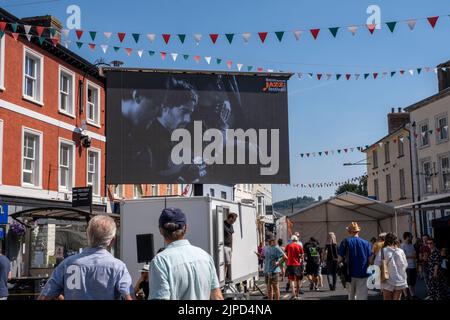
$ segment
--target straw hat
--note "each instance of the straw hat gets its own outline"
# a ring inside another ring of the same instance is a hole
[[[359,232],[361,229],[358,224],[357,222],[352,222],[345,228],[350,232]]]
[[[298,241],[298,237],[296,235],[292,235],[291,240],[295,242]]]

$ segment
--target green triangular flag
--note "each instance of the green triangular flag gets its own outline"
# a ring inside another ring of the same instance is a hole
[[[12,22],[11,27],[14,33],[18,32],[17,31],[18,25],[17,23],[13,23]]]
[[[96,41],[95,40],[97,33],[96,31],[90,31],[89,33],[92,40],[92,41]]]
[[[189,56],[188,54],[184,54],[183,57],[185,60],[188,60]]]
[[[280,42],[281,42],[284,35],[284,31],[277,31],[279,32],[275,32],[276,36]]]
[[[43,37],[39,37],[38,40],[40,45],[43,45],[45,38]]]
[[[254,66],[247,66],[248,71],[251,71],[253,67]]]
[[[392,34],[394,32],[397,22],[388,22],[386,23],[388,27]]]
[[[51,37],[55,37],[57,32],[57,30],[55,28],[51,27],[50,30]]]
[[[155,54],[155,51],[149,51],[149,55],[152,56]]]
[[[332,34],[335,39],[337,34],[337,33],[339,29],[339,27],[332,27],[334,28],[329,28],[329,30]]]
[[[216,60],[217,64],[220,64],[222,61],[222,59],[218,58]]]
[[[139,42],[140,34],[138,33],[133,33],[132,36],[134,39],[137,44]]]
[[[113,46],[115,47],[113,47],[116,53],[117,52],[120,50],[120,47]]]
[[[234,34],[232,33],[230,34],[225,34],[227,39],[229,42],[231,44],[233,40],[234,36]]]
[[[0,31],[0,38],[1,40],[4,35],[4,32],[2,31]]]
[[[336,74],[336,80],[339,80],[340,79],[342,75],[340,74]]]
[[[178,35],[180,42],[184,44],[184,43],[186,36],[185,34],[178,34]]]
[[[422,68],[418,68],[417,70],[418,74],[420,74],[422,70]]]
[[[369,73],[365,73],[367,74],[364,74],[364,79],[367,79],[368,78],[370,74]]]
[[[396,73],[396,71],[392,71],[391,73],[391,77],[393,77]]]
[[[83,42],[76,42],[77,47],[78,47],[80,50],[83,45]],[[40,39],[43,37],[38,38]]]

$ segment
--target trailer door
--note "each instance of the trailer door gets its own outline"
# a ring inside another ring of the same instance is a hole
[[[221,283],[225,281],[225,272],[224,251],[224,231],[223,227],[224,221],[224,208],[221,206],[216,206],[214,217],[214,259],[218,276],[219,282]]]

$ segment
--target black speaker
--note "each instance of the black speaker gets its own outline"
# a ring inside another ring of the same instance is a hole
[[[137,236],[136,234],[137,252],[137,257],[138,263],[142,263],[149,262],[153,259],[154,255],[154,243],[153,234],[138,234]]]

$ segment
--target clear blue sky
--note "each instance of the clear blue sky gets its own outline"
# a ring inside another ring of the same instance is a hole
[[[4,0],[0,5],[19,17],[52,14],[65,23],[67,18],[66,9],[71,3],[81,6],[82,30],[143,33],[141,41],[136,45],[129,34],[123,46],[151,50],[184,53],[226,58],[246,65],[261,66],[277,70],[332,73],[360,73],[412,68],[420,66],[434,66],[450,59],[448,40],[450,32],[450,21],[448,17],[441,18],[434,32],[426,21],[419,21],[414,31],[410,31],[405,22],[397,25],[396,32],[392,35],[385,25],[373,35],[361,27],[354,38],[347,29],[341,29],[334,40],[328,30],[322,30],[316,42],[306,32],[298,43],[290,32],[280,44],[272,33],[263,45],[255,32],[334,27],[366,23],[368,5],[375,4],[381,7],[381,17],[383,22],[450,14],[449,0],[424,1],[420,0],[349,0],[343,1],[321,0],[256,0],[232,0],[222,1],[200,0],[179,1],[147,0],[109,1],[65,0],[29,5],[20,5],[40,0]],[[386,115],[392,107],[404,107],[437,92],[436,76],[433,72],[415,77],[405,76],[391,79],[348,81],[300,80],[293,76],[289,83],[289,103],[291,183],[341,181],[365,173],[365,166],[342,167],[343,162],[353,162],[364,159],[364,154],[357,152],[351,154],[318,158],[301,159],[300,153],[367,145],[374,142],[387,133]],[[111,50],[105,57],[99,47],[93,55],[86,46],[80,51],[72,44],[72,50],[93,61],[102,56],[108,61],[116,59],[123,60],[128,67],[215,69],[227,69],[223,61],[221,67],[212,63],[210,67],[203,61],[199,64],[183,61],[181,57],[174,63],[169,55],[164,62],[157,56],[150,58],[144,53],[142,60],[136,55],[128,58],[125,53],[116,54]],[[307,189],[273,186],[274,200],[306,195],[327,197],[333,194],[335,188]],[[159,37],[152,45],[145,38],[146,33],[188,33],[185,46],[173,37],[167,47]],[[248,44],[244,44],[240,35],[236,35],[233,44],[229,45],[224,38],[219,38],[217,45],[211,45],[208,33],[237,33],[254,32]],[[191,36],[196,33],[203,34],[203,40],[197,46]],[[100,32],[95,42],[102,43],[105,39]],[[114,34],[109,44],[118,44],[117,38]],[[86,34],[82,41],[90,41]]]

